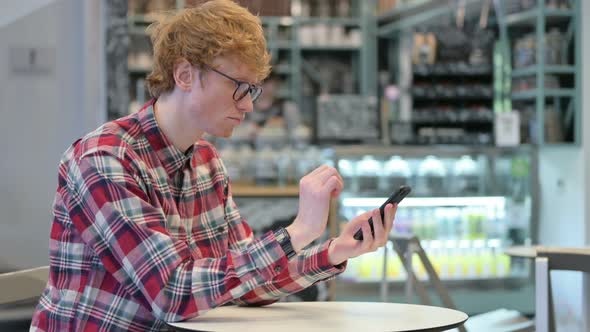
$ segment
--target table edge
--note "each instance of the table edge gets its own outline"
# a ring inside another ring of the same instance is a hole
[[[444,331],[462,326],[469,318],[468,314],[457,309],[448,308],[444,307],[440,307],[447,309],[457,311],[462,313],[466,316],[462,321],[455,323],[431,328],[427,328],[416,330],[396,330],[391,332],[433,332]],[[174,326],[173,324],[178,323],[183,323],[183,321],[179,322],[165,322],[166,326],[174,331],[185,332],[215,332],[208,330],[186,329],[188,328]],[[421,304],[411,304],[413,305],[426,306]]]

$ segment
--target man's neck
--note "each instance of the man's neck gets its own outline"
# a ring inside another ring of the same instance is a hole
[[[184,118],[188,112],[183,111],[184,105],[171,95],[162,96],[156,100],[153,107],[156,121],[161,130],[174,146],[181,151],[185,151],[197,141],[201,137],[203,133],[194,129],[189,127],[190,121],[185,121]]]

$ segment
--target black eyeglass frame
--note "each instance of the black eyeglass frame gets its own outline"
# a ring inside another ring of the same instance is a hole
[[[236,90],[235,88],[232,98],[237,102],[241,100],[249,93],[253,102],[255,102],[262,93],[262,87],[258,85],[250,83],[251,82],[241,81],[236,79],[214,68],[210,67],[208,68],[222,76],[232,81],[236,84]],[[244,84],[248,85],[248,89],[244,90],[244,93],[236,97],[240,88]]]

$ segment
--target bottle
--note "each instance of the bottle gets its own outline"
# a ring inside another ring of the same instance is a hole
[[[358,181],[359,191],[365,193],[370,193],[374,194],[377,193],[378,186],[379,180],[381,174],[382,168],[381,164],[372,156],[367,155],[360,160],[357,165],[356,172]]]
[[[423,226],[422,224],[423,232],[422,239],[425,240],[430,240],[436,238],[436,233],[435,229],[436,225],[434,210],[433,208],[428,208],[423,215],[424,220],[423,221]]]
[[[470,241],[466,240],[460,240],[459,243],[461,274],[462,278],[473,278],[475,275],[474,256],[473,258],[472,250],[470,247]]]
[[[424,219],[422,211],[417,208],[412,211],[412,217],[411,232],[420,239],[422,239],[424,235],[423,231]]]
[[[400,260],[393,248],[393,243],[390,241],[388,241],[385,247],[387,252],[387,268],[386,272],[388,280],[398,280],[400,279],[403,268]]]
[[[276,167],[275,158],[275,153],[270,146],[265,146],[263,149],[257,152],[256,162],[255,177],[255,181],[257,185],[275,185],[277,181],[278,176],[278,172]]]
[[[346,191],[349,191],[353,193],[358,193],[358,184],[356,174],[356,162],[352,160],[348,159],[340,159],[338,162],[338,169],[343,179]]]
[[[396,213],[395,222],[394,221],[393,231],[398,234],[405,235],[411,234],[411,227],[410,212],[409,210],[404,208],[400,208]]]
[[[466,196],[477,195],[479,192],[479,175],[477,163],[469,156],[465,155],[455,162],[453,168],[453,192],[457,195]]]
[[[435,196],[444,194],[446,191],[446,183],[445,179],[447,175],[447,170],[441,161],[434,156],[427,156],[423,162],[419,166],[416,184],[418,193],[425,196]]]
[[[254,183],[255,173],[255,159],[256,161],[255,153],[249,145],[243,144],[239,149],[237,153],[239,157],[240,177],[242,182],[250,183]]]
[[[379,181],[379,187],[381,192],[388,193],[394,191],[402,185],[412,185],[411,182],[412,173],[408,163],[403,159],[399,156],[393,156],[384,164],[383,171],[383,177],[381,181]]]
[[[287,185],[290,181],[289,177],[290,171],[290,167],[293,163],[291,157],[293,154],[291,148],[286,146],[278,154],[276,160],[277,178],[277,182],[278,186],[283,187]]]
[[[462,229],[461,210],[458,208],[449,208],[447,211],[448,224],[449,230],[448,228],[449,239],[456,240],[462,237]]]
[[[452,232],[452,220],[450,216],[449,210],[445,208],[436,208],[434,214],[436,222],[435,226],[436,228],[436,234],[437,234],[436,238],[443,240],[451,239],[453,235]]]
[[[480,257],[479,255],[479,259],[481,266],[481,277],[486,278],[493,276],[494,271],[495,269],[493,255],[491,250],[488,246],[484,246],[481,250]]]
[[[238,152],[230,143],[219,152],[220,156],[223,161],[228,175],[232,182],[240,182],[241,178],[241,169],[240,165]]]

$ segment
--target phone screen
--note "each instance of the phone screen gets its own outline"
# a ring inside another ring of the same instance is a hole
[[[382,204],[380,208],[379,207],[382,221],[384,218],[384,211],[387,204],[392,203],[400,203],[411,191],[411,187],[403,185],[395,192]],[[359,240],[363,240],[362,228],[360,229],[353,235],[354,239]],[[374,237],[374,229],[372,217],[370,217],[368,221],[371,229],[371,233]]]

